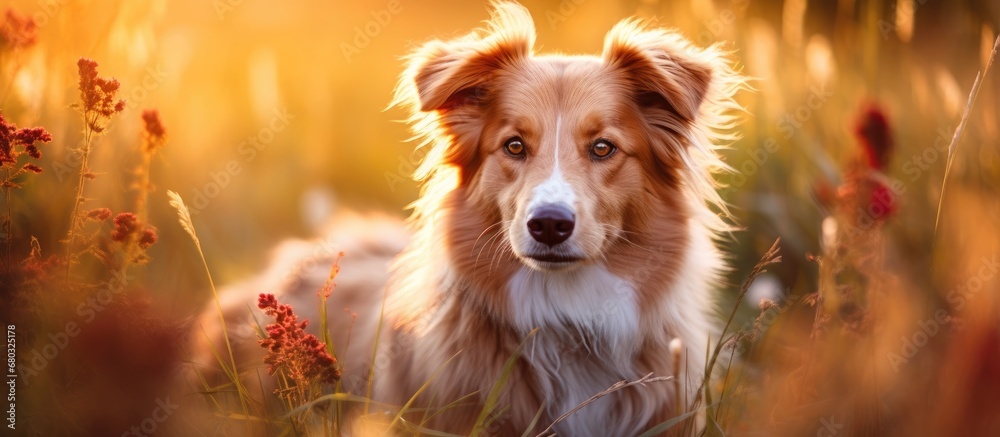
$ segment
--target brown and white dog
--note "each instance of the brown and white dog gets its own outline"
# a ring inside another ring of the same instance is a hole
[[[444,431],[468,434],[508,359],[524,344],[499,397],[502,412],[492,423],[500,435],[519,434],[537,422],[536,432],[591,396],[624,379],[633,380],[647,374],[679,376],[679,382],[630,387],[607,395],[554,427],[560,435],[634,435],[676,415],[675,390],[682,402],[691,402],[704,374],[705,352],[713,324],[713,291],[725,266],[714,240],[729,228],[715,209],[725,212],[712,173],[727,168],[717,155],[718,142],[732,140],[734,95],[745,84],[719,47],[697,48],[673,31],[649,27],[635,20],[622,21],[608,33],[601,56],[536,55],[533,50],[535,31],[528,10],[514,3],[496,3],[488,25],[459,39],[427,42],[408,58],[408,66],[397,87],[394,104],[411,110],[411,126],[428,152],[415,177],[422,183],[422,196],[414,205],[408,242],[389,269],[384,325],[374,374],[375,400],[402,406],[429,380],[415,405],[439,408],[471,394],[463,405],[441,411],[427,426]],[[347,375],[366,375],[383,290],[375,284],[352,285],[349,278],[335,291],[366,322],[355,327],[350,351],[340,351]],[[325,272],[319,269],[277,297],[308,312]],[[256,292],[273,290],[244,286],[233,311],[244,311]],[[676,338],[683,347],[682,369],[675,369],[670,344]],[[350,275],[352,255],[348,249],[341,271]],[[335,301],[329,314],[337,314],[345,302]]]

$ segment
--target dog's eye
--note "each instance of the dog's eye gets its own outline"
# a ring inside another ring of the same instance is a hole
[[[520,158],[525,156],[525,147],[523,141],[520,137],[512,137],[505,142],[503,146],[505,151],[510,155],[514,157]]]
[[[617,149],[611,142],[605,139],[599,139],[595,141],[591,147],[590,152],[591,156],[596,159],[604,159],[612,155]]]

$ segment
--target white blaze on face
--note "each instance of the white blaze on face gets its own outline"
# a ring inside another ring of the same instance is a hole
[[[559,155],[561,128],[561,114],[556,119],[556,126],[554,150],[554,165],[552,173],[548,178],[533,189],[533,195],[528,205],[527,212],[529,218],[537,207],[548,204],[555,204],[562,203],[569,207],[571,211],[575,213],[575,194],[572,187],[564,178],[561,172],[559,160]]]

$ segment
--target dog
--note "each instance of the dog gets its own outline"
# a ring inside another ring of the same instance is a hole
[[[508,435],[542,431],[549,423],[558,435],[636,435],[693,407],[705,373],[705,356],[715,324],[714,293],[727,266],[717,243],[732,229],[713,174],[728,169],[718,152],[730,140],[740,107],[733,98],[747,83],[720,45],[699,49],[678,33],[628,18],[609,30],[600,57],[534,54],[535,28],[528,10],[513,2],[492,3],[492,17],[483,27],[457,39],[428,41],[408,56],[392,105],[410,111],[409,124],[427,154],[414,175],[422,188],[404,232],[389,223],[369,236],[376,241],[396,234],[405,244],[382,241],[375,251],[358,242],[361,264],[353,267],[350,249],[343,258],[342,273],[377,271],[358,280],[344,279],[334,293],[330,314],[347,305],[358,314],[359,324],[351,329],[350,350],[340,351],[347,391],[364,388],[370,370],[374,376],[374,400],[387,404],[420,406],[437,412],[423,426],[452,433],[470,433],[493,393],[498,411],[489,417],[492,434]],[[302,249],[278,255],[283,266],[224,294],[228,316],[237,320],[258,292],[278,289],[278,299],[293,304],[298,312],[308,314],[327,271],[291,268],[296,263],[320,265],[330,257],[311,258]],[[621,380],[633,381],[649,374],[677,379],[615,390],[560,421],[561,416]],[[401,250],[385,274],[380,266],[396,248]],[[218,316],[208,310],[202,323],[217,326]],[[292,269],[295,281],[273,280]],[[218,338],[218,328],[203,338]],[[376,334],[379,350],[372,361]],[[345,236],[351,225],[340,225]]]

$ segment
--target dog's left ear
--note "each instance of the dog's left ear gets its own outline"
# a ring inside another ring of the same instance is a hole
[[[411,110],[410,124],[415,133],[428,139],[442,139],[440,129],[448,134],[448,141],[441,141],[435,147],[434,159],[425,160],[414,176],[419,180],[425,178],[441,163],[453,164],[465,169],[472,169],[476,162],[478,137],[485,122],[482,109],[493,93],[495,77],[504,70],[515,68],[531,56],[535,35],[534,24],[527,9],[513,1],[492,3],[492,16],[485,26],[459,38],[443,41],[437,40],[426,43],[408,56],[408,66],[397,86],[392,106],[401,106]],[[466,176],[473,175],[471,171],[462,174]]]
[[[713,82],[713,64],[719,56],[715,51],[698,49],[677,33],[660,29],[646,29],[635,20],[626,20],[615,26],[606,36],[602,59],[609,68],[621,71],[636,93],[637,102],[643,107],[655,107],[672,111],[685,121],[690,122],[696,118]]]
[[[486,83],[500,70],[516,64],[530,56],[535,38],[534,24],[527,9],[513,2],[497,2],[492,5],[492,16],[485,27],[472,32],[464,37],[448,41],[432,41],[415,51],[409,58],[409,66],[397,89],[396,104],[410,100],[420,112],[444,111],[478,103],[485,91]]]

